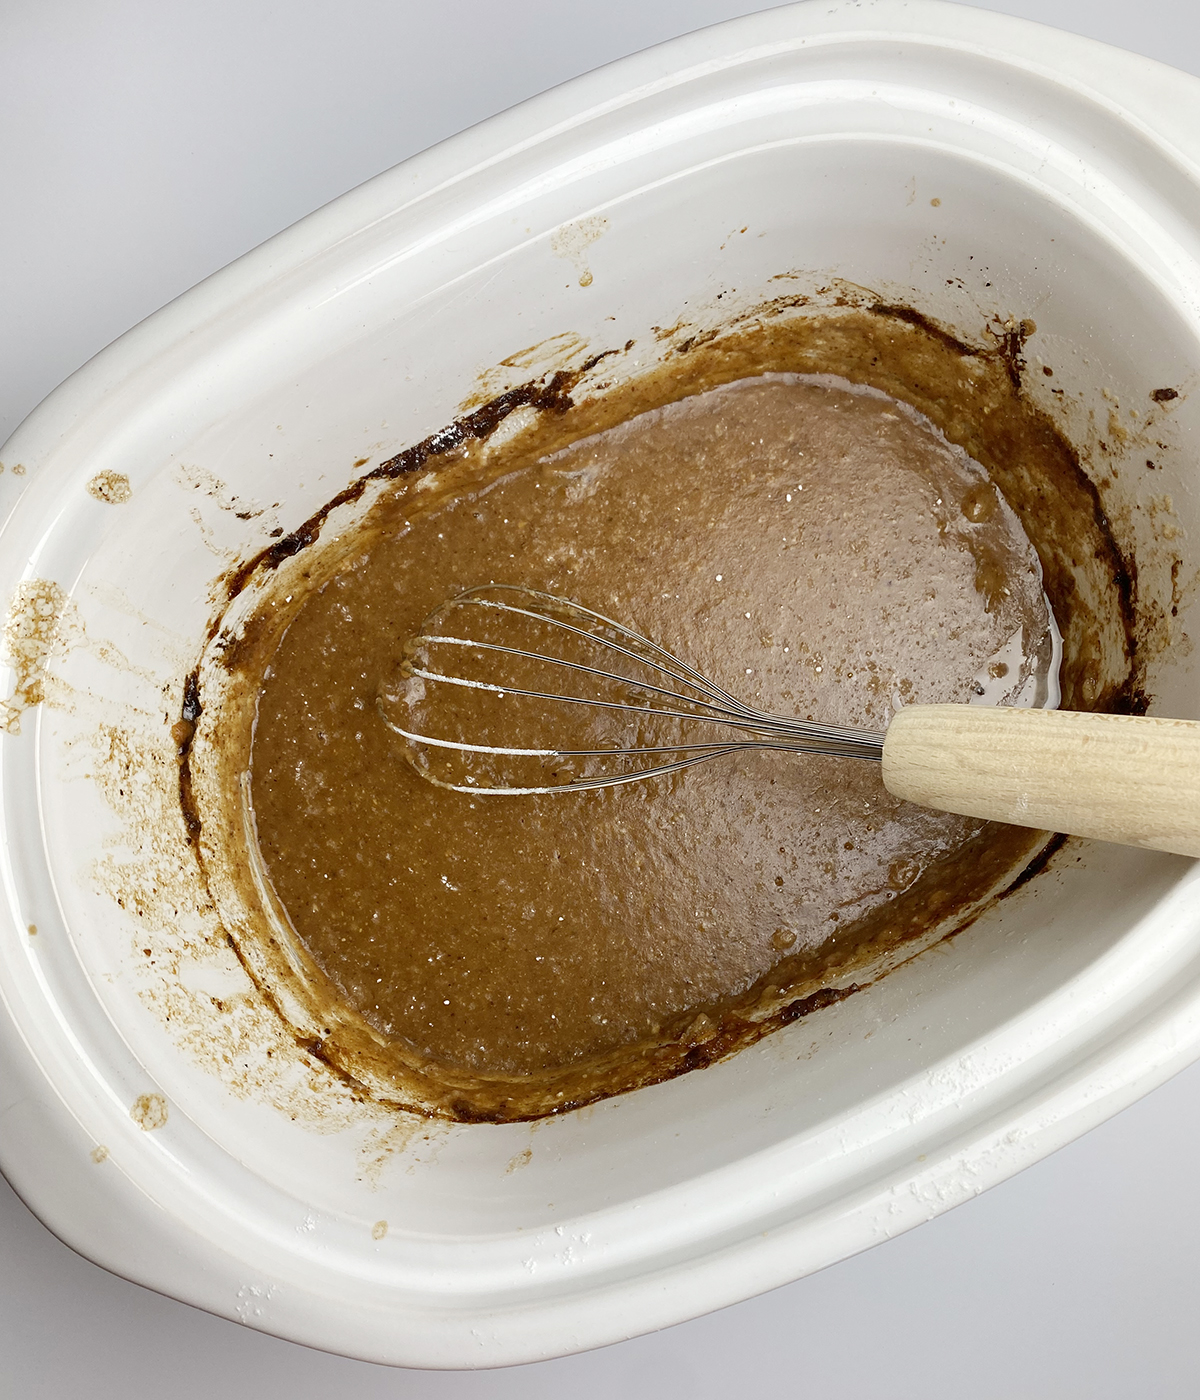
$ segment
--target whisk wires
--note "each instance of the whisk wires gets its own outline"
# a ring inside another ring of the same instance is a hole
[[[422,633],[406,643],[396,692],[380,695],[380,714],[391,729],[405,740],[417,771],[433,784],[456,792],[517,796],[595,790],[665,776],[730,755],[767,750],[880,760],[883,734],[771,714],[745,704],[674,654],[619,622],[571,600],[518,585],[492,584],[472,588],[451,599],[427,619]],[[452,708],[461,730],[447,737],[410,726],[431,706],[436,712],[439,687],[503,699],[511,697],[548,704],[553,722],[554,707],[581,707],[639,723],[668,721],[720,728],[725,733],[699,742],[680,740],[585,746],[546,742],[534,745],[478,742],[489,734],[461,732],[462,716]],[[484,780],[492,769],[466,772],[463,782],[448,781],[431,771],[427,748],[487,759],[552,760],[569,765],[576,760],[619,761],[618,771],[570,773],[564,782],[529,784]],[[486,625],[511,620],[562,641],[563,652],[543,641],[521,646],[483,634]],[[586,684],[595,694],[556,688],[571,676],[576,689]],[[545,688],[527,682],[525,674],[546,675]],[[579,657],[595,649],[589,660],[563,654],[569,645]],[[465,674],[467,658],[481,673]],[[615,688],[620,698],[605,697],[604,687]]]

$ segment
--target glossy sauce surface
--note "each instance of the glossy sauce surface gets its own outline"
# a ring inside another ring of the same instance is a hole
[[[309,599],[279,644],[260,693],[252,757],[252,801],[264,866],[299,938],[348,1005],[431,1071],[528,1081],[589,1067],[631,1065],[664,1044],[704,1045],[735,1009],[741,1015],[849,965],[872,940],[902,936],[994,882],[1014,853],[985,857],[994,827],[896,802],[868,763],[752,754],[616,791],[531,798],[473,798],[424,783],[376,708],[396,704],[395,667],[405,641],[447,597],[483,581],[518,582],[573,598],[651,636],[753,706],[880,730],[901,703],[1011,698],[1048,654],[1050,621],[1037,558],[1014,514],[979,467],[912,410],[880,393],[823,376],[767,375],[698,394],[464,488],[448,499],[412,493],[394,527]]]

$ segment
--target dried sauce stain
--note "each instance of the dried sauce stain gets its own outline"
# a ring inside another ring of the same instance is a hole
[[[465,398],[457,410],[459,417],[490,403],[534,376],[544,376],[561,370],[570,372],[589,358],[589,347],[583,337],[574,332],[564,332],[544,339],[511,354],[480,373],[472,390]]]
[[[506,1176],[528,1165],[532,1160],[533,1153],[531,1145],[527,1147],[512,1157],[506,1166],[505,1171]]]
[[[47,664],[58,640],[70,605],[69,595],[60,585],[50,580],[34,579],[18,584],[12,596],[3,631],[5,656],[16,675],[13,693],[7,700],[0,700],[0,728],[11,734],[19,734],[21,716],[24,711],[43,703],[46,697]]]
[[[275,572],[287,561],[316,543],[331,515],[362,500],[370,487],[420,473],[430,462],[474,443],[487,441],[514,413],[527,408],[538,414],[564,415],[574,406],[571,393],[598,363],[617,352],[611,350],[592,354],[573,370],[561,369],[513,387],[412,446],[397,453],[349,485],[295,529],[228,571],[222,581],[226,600],[232,603],[253,579]],[[219,619],[210,630],[210,641],[220,627]]]
[[[131,924],[129,946],[140,1001],[170,1033],[177,1047],[236,1096],[269,1103],[296,1123],[320,1132],[339,1132],[378,1118],[392,1126],[394,1110],[361,1102],[361,1096],[300,1047],[275,1002],[262,995],[246,971],[202,884],[179,803],[178,752],[163,728],[99,725],[90,738],[91,768],[100,791],[115,816],[120,836],[105,840],[105,853],[92,866],[93,883],[124,911]]]
[[[997,897],[1002,900],[1007,898],[1025,886],[1050,865],[1054,856],[1064,847],[1070,838],[1060,833],[1055,833],[1041,851],[1020,873],[1010,886]]]
[[[191,491],[197,492],[214,503],[218,509],[243,522],[262,519],[269,526],[275,523],[272,510],[231,491],[226,483],[214,473],[194,464],[180,464],[176,471],[176,478],[181,486]]]
[[[77,604],[59,584],[49,580],[24,580],[14,591],[3,630],[3,653],[17,674],[14,690],[8,700],[0,700],[0,730],[19,734],[22,712],[34,706],[51,703],[61,709],[72,709],[75,697],[71,686],[49,668],[52,658],[76,647],[86,650],[108,667],[142,679],[155,693],[160,689],[161,678],[153,672],[133,664],[115,644],[103,638],[90,637]]]
[[[581,287],[589,287],[594,280],[586,259],[586,249],[604,235],[608,227],[607,217],[597,215],[564,224],[552,234],[550,244],[553,254],[570,262],[575,266],[578,276],[578,282]]]
[[[424,1153],[425,1160],[437,1152],[446,1126],[391,1105],[388,1119],[367,1130],[358,1154],[359,1168],[358,1179],[373,1189],[379,1189],[385,1169],[401,1155],[408,1159],[410,1170],[423,1160],[422,1148],[431,1150]]]
[[[121,504],[132,498],[132,489],[128,476],[106,469],[96,475],[88,481],[86,489],[95,499],[110,504]]]
[[[143,1131],[151,1131],[163,1128],[168,1120],[168,1107],[166,1099],[160,1094],[152,1093],[138,1096],[130,1110],[130,1116]]]
[[[1173,542],[1181,536],[1182,532],[1171,495],[1165,493],[1149,496],[1145,503],[1156,539],[1165,542]]]
[[[1122,422],[1117,411],[1113,408],[1108,415],[1107,431],[1109,439],[1123,449],[1130,440],[1130,432]]]
[[[1134,542],[1128,553],[1130,594],[1137,610],[1136,641],[1137,664],[1142,675],[1152,674],[1160,660],[1178,661],[1192,652],[1195,644],[1179,622],[1185,566],[1180,544],[1183,534],[1169,494],[1145,490],[1146,485],[1158,486],[1162,478],[1146,478],[1142,473],[1167,471],[1169,459],[1177,454],[1174,444],[1176,425],[1169,423],[1163,405],[1180,396],[1174,389],[1152,391],[1150,408],[1121,407],[1113,390],[1103,386],[1101,409],[1059,406],[1059,412],[1075,419],[1071,429],[1085,459],[1089,460],[1114,532],[1123,540]]]
[[[100,1164],[104,1162],[109,1156],[109,1148],[103,1144],[98,1144],[92,1148],[89,1155],[93,1163]]]
[[[373,1240],[380,1241],[384,1239],[388,1232],[389,1225],[387,1220],[382,1219],[375,1222],[371,1229],[371,1236]]]

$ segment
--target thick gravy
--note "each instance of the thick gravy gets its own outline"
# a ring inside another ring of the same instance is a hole
[[[636,787],[565,797],[479,798],[439,790],[417,777],[376,708],[400,703],[389,684],[404,641],[439,603],[467,585],[494,580],[527,583],[599,608],[664,642],[731,692],[764,709],[881,729],[902,703],[1011,698],[1050,657],[1050,622],[1037,556],[1014,514],[982,469],[912,410],[879,392],[826,377],[763,375],[685,399],[462,490],[429,510],[414,500],[394,529],[336,575],[291,621],[261,690],[250,772],[258,840],[271,881],[301,941],[352,1008],[435,1070],[537,1082],[626,1058],[632,1070],[665,1042],[710,1042],[727,1018],[852,958],[887,925],[926,921],[966,894],[982,894],[995,870],[962,852],[988,841],[983,822],[922,810],[889,797],[874,766],[845,760],[755,754]]]
[[[959,929],[1040,861],[1047,834],[922,811],[891,800],[868,763],[770,754],[743,756],[617,791],[513,799],[450,793],[423,780],[388,721],[423,708],[396,673],[406,641],[454,593],[487,581],[522,583],[576,599],[653,637],[747,702],[769,710],[882,729],[898,705],[919,701],[1027,702],[1049,660],[1047,594],[1062,632],[1061,703],[1072,709],[1139,709],[1134,575],[1075,450],[1023,388],[1027,323],[999,326],[971,345],[905,307],[881,305],[797,315],[788,303],[673,351],[639,373],[563,371],[508,391],[362,475],[312,517],[230,570],[227,607],[185,688],[178,725],[181,813],[215,905],[244,964],[303,1049],[375,1100],[459,1120],[508,1121],[553,1113],[704,1066],[857,989],[915,951]],[[517,431],[494,430],[523,411]]]

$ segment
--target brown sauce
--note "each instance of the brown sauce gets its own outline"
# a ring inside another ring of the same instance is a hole
[[[1021,528],[982,470],[892,399],[847,384],[775,377],[738,383],[655,411],[422,510],[325,584],[288,627],[262,689],[252,759],[253,804],[265,866],[300,939],[346,1000],[375,1027],[436,1067],[533,1079],[626,1051],[635,1059],[664,1038],[715,1033],[728,1006],[760,988],[784,963],[791,978],[852,955],[901,893],[938,878],[984,823],[921,809],[889,797],[873,764],[757,754],[638,787],[581,795],[489,799],[439,790],[418,778],[375,708],[407,638],[446,597],[482,580],[520,581],[600,608],[671,644],[720,685],[760,708],[882,730],[901,703],[968,700],[1013,635],[1034,652],[1049,634],[1039,563]]]
[[[311,1049],[384,1097],[457,1118],[502,1120],[543,1115],[698,1067],[849,991],[885,952],[966,919],[1025,866],[1045,836],[927,811],[891,799],[873,766],[847,760],[754,754],[614,791],[526,798],[468,797],[424,783],[376,708],[399,704],[395,670],[404,642],[447,597],[482,581],[517,582],[575,598],[659,640],[742,699],[768,710],[881,729],[901,703],[1011,698],[1049,653],[1045,584],[1065,633],[1064,703],[1118,707],[1129,678],[1128,627],[1110,581],[1120,562],[1071,450],[1021,398],[1009,364],[913,325],[892,326],[893,366],[864,372],[883,326],[858,313],[827,329],[812,323],[803,350],[752,358],[753,334],[730,354],[700,356],[699,373],[643,382],[612,403],[492,452],[469,440],[434,458],[424,489],[387,493],[298,594],[269,595],[224,659],[246,682],[243,707],[229,707],[224,754],[248,781],[264,896],[295,946],[280,977],[320,1023]],[[903,382],[903,353],[926,372],[952,369],[963,391],[953,400]],[[991,419],[992,436],[952,431],[965,397]],[[814,369],[848,373],[857,383],[811,376]],[[936,427],[910,407],[941,409]],[[254,695],[253,748],[244,722]],[[807,374],[741,374],[766,367]]]

